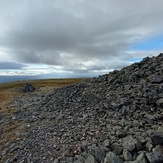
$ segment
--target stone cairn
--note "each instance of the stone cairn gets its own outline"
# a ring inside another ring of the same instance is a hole
[[[18,90],[19,91],[25,93],[30,92],[34,92],[36,90],[34,86],[32,84],[28,83],[26,83],[23,87]]]

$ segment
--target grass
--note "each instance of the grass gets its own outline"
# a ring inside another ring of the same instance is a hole
[[[23,127],[25,123],[24,121],[15,122],[11,119],[7,118],[10,117],[11,117],[14,112],[17,112],[17,108],[10,106],[11,103],[15,98],[20,97],[24,94],[21,92],[16,91],[17,89],[22,87],[25,83],[29,83],[33,85],[36,89],[36,92],[42,94],[43,94],[47,93],[51,91],[55,88],[66,86],[72,84],[85,80],[84,78],[70,78],[68,79],[50,79],[38,80],[22,81],[12,82],[8,83],[0,84],[0,117],[2,117],[6,116],[6,120],[7,119],[9,120],[3,124],[0,124],[0,151],[2,151],[4,146],[9,143],[14,141],[21,135],[18,133],[22,133],[23,131]],[[0,160],[1,162],[1,158]]]
[[[37,92],[43,91],[45,93],[51,90],[54,88],[66,86],[72,84],[79,82],[86,79],[83,78],[70,78],[66,79],[48,79],[38,80],[20,81],[8,83],[0,84],[0,111],[3,107],[7,107],[10,102],[16,97],[18,97],[22,95],[22,93],[16,91],[16,89],[21,88],[26,82],[30,83],[35,87]]]

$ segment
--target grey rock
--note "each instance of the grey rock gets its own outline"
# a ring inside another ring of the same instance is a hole
[[[78,157],[77,155],[77,158],[76,163],[84,163],[85,162],[85,158],[79,155]]]
[[[155,153],[159,153],[163,155],[163,146],[157,145],[156,147],[151,150]]]
[[[123,139],[123,148],[130,150],[128,151],[134,151],[132,150],[136,149],[140,150],[141,147],[139,142],[133,137],[130,135],[124,138]]]
[[[85,163],[97,163],[93,155],[89,155],[85,161]]]
[[[163,58],[163,53],[160,53],[158,56],[159,58]]]
[[[151,152],[152,153],[147,153],[146,156],[149,162],[152,163],[162,163],[163,161],[163,155],[159,153]]]
[[[151,136],[154,131],[153,129],[149,129],[146,131],[147,135],[151,137]]]
[[[149,152],[152,150],[153,146],[150,142],[147,142],[145,146]]]
[[[132,154],[126,149],[124,149],[123,152],[123,156],[124,160],[128,161],[132,161]]]
[[[7,159],[5,163],[12,163],[12,161],[8,159],[8,161]]]
[[[72,163],[84,163],[78,160],[76,160]]]
[[[80,161],[81,160],[76,160],[72,163],[85,163]]]
[[[163,127],[159,126],[158,128],[158,132],[163,132]]]
[[[152,75],[147,78],[153,83],[161,83],[163,80],[163,79],[162,75]]]
[[[123,163],[121,159],[114,153],[113,152],[109,152],[108,154],[107,152],[105,159],[104,158],[104,163]]]
[[[122,110],[122,115],[126,116],[127,115],[129,114],[129,107],[124,106],[120,109]]]
[[[137,156],[136,161],[139,163],[147,163],[147,159],[144,152],[143,152]]]
[[[144,57],[146,58],[142,58],[144,59],[141,61],[146,62],[149,60],[149,57]]]
[[[122,154],[123,148],[120,144],[116,143],[115,143],[113,144],[112,145],[112,149],[114,153],[118,155]]]
[[[161,98],[157,100],[156,103],[158,106],[163,108],[163,98]]]
[[[54,163],[59,163],[61,158],[60,157],[56,159],[55,158]]]
[[[95,159],[99,162],[103,162],[103,161],[105,157],[105,151],[100,147],[95,147]]]
[[[103,144],[104,144],[105,147],[110,148],[111,144],[111,141],[109,140],[105,140]]]
[[[135,160],[136,161],[125,161],[122,163],[141,163],[139,162]]]
[[[121,130],[117,130],[119,131],[116,131],[116,135],[120,138],[122,138],[127,134],[123,131]]]
[[[67,157],[66,159],[66,163],[73,163],[73,158],[71,157]]]
[[[160,132],[156,131],[156,133],[155,131],[151,137],[154,144],[155,145],[163,145],[163,132]]]

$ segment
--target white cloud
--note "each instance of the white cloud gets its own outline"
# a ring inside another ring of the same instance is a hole
[[[163,12],[162,8],[163,4],[163,0],[139,0],[135,1],[127,0],[123,2],[116,0],[78,0],[74,1],[70,0],[59,0],[53,1],[49,0],[45,1],[35,0],[36,1],[28,0],[0,0],[0,24],[1,28],[0,35],[0,61],[16,62],[26,64],[40,64],[43,68],[26,68],[17,72],[13,71],[13,74],[28,74],[51,73],[51,69],[48,65],[56,67],[53,70],[60,73],[69,72],[80,73],[84,72],[92,74],[93,73],[102,73],[114,69],[118,69],[132,62],[138,58],[144,57],[147,55],[151,55],[159,54],[161,51],[133,51],[129,48],[134,44],[137,43],[144,39],[149,38],[163,34],[162,28],[163,24],[162,18]],[[44,68],[44,64],[46,64],[48,68]],[[61,69],[56,68],[57,66]]]
[[[45,65],[37,66],[39,65],[30,65],[21,69],[6,69],[0,70],[0,76],[20,76],[18,75],[23,76],[30,76],[43,75],[52,74],[67,73],[71,74],[73,72],[69,71],[65,71],[61,69],[63,68],[55,67],[49,67]]]

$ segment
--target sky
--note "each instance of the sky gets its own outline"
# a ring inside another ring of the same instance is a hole
[[[53,78],[76,77],[89,77],[105,74],[115,69],[119,69],[132,63],[138,61],[147,56],[155,56],[162,52],[163,52],[163,23],[162,19],[163,13],[163,1],[161,0],[106,0],[32,0],[0,0],[0,76],[41,76]]]

